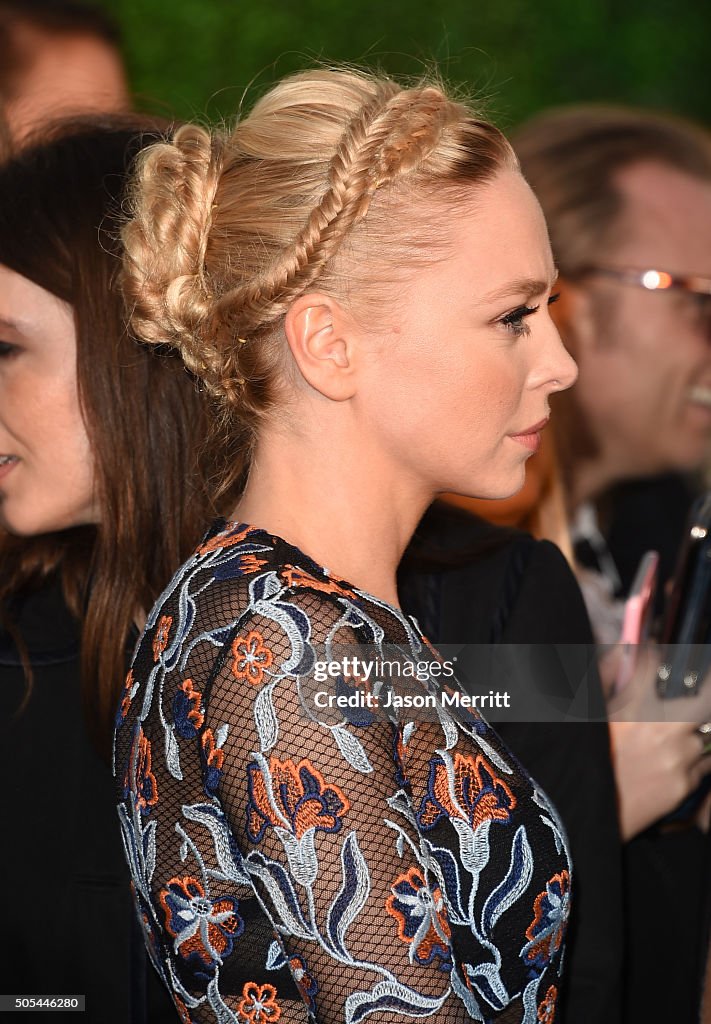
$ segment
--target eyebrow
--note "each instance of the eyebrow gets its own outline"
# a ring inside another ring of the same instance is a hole
[[[511,281],[502,287],[484,295],[482,301],[486,303],[497,301],[519,294],[530,296],[540,294],[548,290],[558,277],[557,269],[550,279],[545,280],[529,278],[522,278]]]
[[[11,320],[4,317],[0,316],[0,328],[11,329],[9,330],[20,331],[23,325],[20,322]]]

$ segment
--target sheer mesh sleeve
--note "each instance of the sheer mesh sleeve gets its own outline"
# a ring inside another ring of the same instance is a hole
[[[570,881],[564,838],[553,810],[481,720],[439,709],[427,720],[411,720],[403,709],[316,709],[312,680],[319,651],[384,649],[387,642],[395,644],[404,660],[431,656],[410,624],[388,606],[291,564],[269,565],[269,555],[250,534],[232,546],[207,545],[179,574],[148,621],[119,714],[115,761],[123,798],[119,810],[139,910],[150,951],[185,1021],[263,1023],[277,1021],[357,1022],[425,1017],[450,1024],[471,1019],[502,1024],[553,1022]],[[322,693],[357,692],[368,680],[338,677],[325,680]],[[421,693],[440,693],[432,680],[417,684]]]

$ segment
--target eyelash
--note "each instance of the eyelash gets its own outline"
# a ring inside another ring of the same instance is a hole
[[[516,338],[530,333],[530,327],[522,321],[526,318],[537,312],[540,307],[539,305],[532,307],[526,305],[522,305],[504,316],[500,321]],[[547,305],[549,306],[555,303],[560,297],[560,293],[555,293],[548,298]]]
[[[9,343],[4,342],[0,341],[0,359],[12,356],[16,351],[16,346]]]

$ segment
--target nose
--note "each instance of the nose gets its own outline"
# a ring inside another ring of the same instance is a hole
[[[571,387],[578,378],[578,368],[575,361],[564,345],[553,321],[549,320],[545,329],[545,333],[539,336],[539,359],[534,372],[532,383],[534,387],[545,387],[549,393],[565,390]]]

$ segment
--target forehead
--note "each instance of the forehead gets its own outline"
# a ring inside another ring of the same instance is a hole
[[[615,251],[615,259],[632,265],[655,267],[681,273],[711,273],[711,183],[660,163],[649,161],[631,165],[618,172],[614,180],[623,198],[623,210],[619,243]]]
[[[49,347],[57,336],[63,338],[74,333],[73,312],[71,306],[34,282],[5,266],[0,263],[0,322],[3,326],[32,334],[40,332]]]
[[[500,277],[504,278],[535,277],[545,280],[552,280],[554,269],[547,228],[540,206],[530,187],[518,171],[503,170],[485,186],[477,190],[464,214],[457,219],[453,227],[454,249],[467,259],[473,273],[482,278]]]

